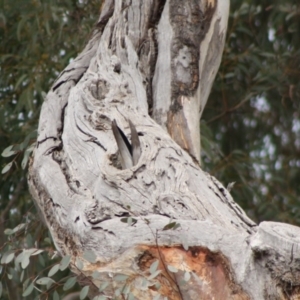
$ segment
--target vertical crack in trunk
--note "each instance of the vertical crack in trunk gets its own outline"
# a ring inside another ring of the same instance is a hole
[[[149,116],[152,116],[153,108],[153,79],[157,58],[158,53],[157,30],[157,26],[160,20],[166,1],[167,0],[155,0],[150,10],[146,26],[146,30],[140,40],[137,50],[138,55],[139,59],[139,68],[143,76],[143,83],[145,87],[147,96],[148,110]]]

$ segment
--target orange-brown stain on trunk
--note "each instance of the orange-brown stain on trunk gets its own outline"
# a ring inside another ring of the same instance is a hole
[[[180,247],[153,247],[141,246],[142,254],[139,258],[139,267],[144,272],[148,271],[153,262],[158,260],[159,264],[157,269],[162,271],[155,279],[162,285],[158,291],[162,296],[168,297],[171,300],[179,299],[190,300],[239,300],[237,299],[246,300],[251,299],[234,280],[234,277],[227,259],[219,253],[214,253],[203,247],[190,247],[187,251]]]

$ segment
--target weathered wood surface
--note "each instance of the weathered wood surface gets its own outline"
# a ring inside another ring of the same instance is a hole
[[[37,144],[29,173],[30,190],[50,231],[59,253],[72,255],[73,271],[83,278],[99,271],[99,278],[90,277],[94,287],[92,295],[96,295],[100,283],[106,280],[114,283],[102,293],[109,295],[125,282],[114,282],[113,275],[128,274],[127,284],[136,299],[151,299],[159,294],[175,299],[280,299],[296,292],[299,279],[297,264],[299,257],[298,245],[299,229],[288,225],[264,223],[257,227],[232,199],[228,191],[215,179],[201,170],[198,163],[200,155],[199,120],[221,59],[227,24],[229,2],[218,0],[186,1],[106,0],[103,5],[100,18],[92,37],[85,49],[60,75],[49,92],[41,111]],[[134,125],[139,135],[141,155],[133,167],[122,169],[118,156],[118,148],[112,129],[113,119],[130,141],[129,119]],[[159,259],[162,273],[148,281],[150,264]],[[89,251],[95,252],[97,264],[89,262],[82,257]],[[162,230],[165,225],[175,220],[181,226],[175,230]],[[193,276],[183,285],[184,273],[193,271]],[[168,264],[178,269],[176,273],[169,271]],[[158,282],[163,286],[159,290],[151,285]],[[83,263],[83,270],[76,268],[80,259]],[[284,248],[276,242],[284,240]],[[122,222],[126,217],[129,224]]]

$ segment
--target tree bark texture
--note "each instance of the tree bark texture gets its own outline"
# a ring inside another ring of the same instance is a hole
[[[299,229],[290,225],[264,222],[258,226],[252,222],[232,199],[228,191],[214,178],[200,169],[200,153],[199,122],[221,59],[225,39],[229,9],[229,0],[108,0],[102,3],[101,14],[92,37],[83,51],[59,76],[49,92],[41,110],[37,144],[29,171],[29,182],[31,193],[51,233],[58,251],[72,256],[72,271],[77,274],[79,281],[92,286],[90,297],[101,294],[122,299],[152,299],[160,295],[169,299],[296,299],[299,294]],[[139,151],[131,166],[119,158],[130,154],[121,149],[124,137]],[[100,292],[98,288],[104,281],[110,284]],[[124,276],[122,281],[115,280],[118,275]]]

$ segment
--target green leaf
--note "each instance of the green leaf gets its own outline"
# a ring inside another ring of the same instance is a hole
[[[45,261],[43,257],[43,255],[38,255],[38,260],[41,266],[44,267],[45,267]]]
[[[167,267],[169,271],[173,273],[177,273],[178,271],[178,269],[170,265],[167,266]]]
[[[191,277],[191,273],[189,272],[185,272],[184,275],[184,279],[187,283],[189,281]]]
[[[20,149],[20,150],[24,150],[26,148],[27,148],[26,150],[30,150],[30,152],[32,152],[36,144],[36,143],[31,144],[28,148],[27,147],[30,141],[30,139],[35,138],[36,138],[36,131],[34,131],[32,132],[26,136],[26,137],[23,142],[19,145]]]
[[[164,231],[167,230],[173,229],[174,230],[178,228],[179,226],[180,228],[180,224],[175,222],[172,222],[170,223],[166,225],[165,225],[163,229]]]
[[[3,168],[1,173],[4,174],[10,170],[12,166],[13,162],[8,163],[4,168]]]
[[[99,288],[100,293],[101,292],[104,291],[109,284],[109,282],[105,282],[101,284]]]
[[[23,251],[23,255],[19,258],[21,261],[21,267],[24,269],[29,265],[30,261],[30,256],[35,252],[39,250],[35,248],[31,248],[33,249],[24,249]]]
[[[34,249],[34,252],[32,252],[31,256],[34,256],[39,254],[45,251],[41,249],[32,248],[33,251]]]
[[[120,281],[124,281],[128,279],[129,276],[127,276],[129,275],[119,274],[115,276],[114,279],[115,281],[119,281],[120,283]]]
[[[23,159],[21,163],[21,166],[23,170],[26,168],[28,160],[29,160],[29,157],[31,153],[31,151],[26,150],[24,153]]]
[[[119,288],[114,291],[115,296],[119,297],[121,295],[122,289],[123,288]]]
[[[128,217],[127,219],[127,223],[130,227],[132,225],[133,221],[132,217]]]
[[[151,265],[149,270],[152,275],[157,269],[159,262],[157,259],[156,261],[154,261]]]
[[[70,263],[71,257],[70,255],[67,255],[63,257],[60,263],[60,270],[63,271],[68,267]]]
[[[22,270],[20,278],[20,282],[23,282],[24,276],[24,270]]]
[[[70,289],[75,285],[76,281],[76,277],[70,277],[65,283],[63,287],[63,290],[66,291]]]
[[[26,237],[26,243],[28,247],[32,247],[34,243],[33,240],[32,236],[29,232]]]
[[[46,285],[50,282],[54,282],[54,280],[48,277],[43,277],[41,278],[36,281],[37,284],[42,285]]]
[[[80,295],[80,300],[81,300],[85,299],[88,294],[89,290],[89,286],[86,286],[81,290]]]
[[[159,300],[161,296],[159,293],[158,295],[157,295],[152,299],[155,300]]]
[[[182,235],[180,239],[181,239],[182,247],[183,245],[184,250],[188,251],[189,247],[188,242],[186,236]]]
[[[24,82],[28,75],[26,74],[24,74],[20,76],[18,80],[15,84],[14,89],[17,90],[21,83],[22,84]]]
[[[234,77],[235,77],[235,73],[231,72],[230,72],[226,74],[225,74],[224,78],[228,79]]]
[[[127,284],[126,284],[122,292],[123,295],[128,295],[128,294],[130,291],[131,285]]]
[[[23,290],[27,287],[30,281],[30,278],[27,278],[23,283]]]
[[[17,255],[15,261],[16,265],[17,264],[21,263],[22,259],[23,259],[24,251],[23,251]]]
[[[158,276],[161,272],[161,270],[156,270],[155,272],[150,275],[150,276],[146,279],[151,280]]]
[[[123,218],[119,219],[122,221],[120,222],[126,223],[130,226],[131,226],[137,223],[138,220],[134,218],[130,217],[125,217],[127,218]]]
[[[97,271],[94,271],[92,275],[92,276],[94,279],[98,279],[100,277],[101,273]]]
[[[1,55],[0,60],[3,62],[9,58],[13,58],[15,56],[12,54],[4,54],[6,55]]]
[[[29,18],[32,17],[31,14],[24,14],[21,18],[19,22],[17,24],[17,38],[20,42],[21,40],[21,31],[23,27]]]
[[[52,280],[48,282],[46,286],[46,289],[49,290],[53,283],[54,285],[55,281],[53,280]]]
[[[77,257],[76,261],[76,265],[79,270],[82,270],[84,266],[83,262],[79,259]]]
[[[109,299],[105,296],[101,295],[102,296],[96,296],[92,299],[95,300],[105,300]]]
[[[8,228],[4,230],[5,235],[12,235],[14,233],[12,229],[11,229]]]
[[[134,300],[135,299],[134,295],[130,292],[128,295],[128,298],[126,299],[130,300]]]
[[[45,243],[51,244],[51,241],[49,237],[46,237],[44,240]]]
[[[1,264],[7,264],[11,262],[14,258],[15,254],[15,251],[11,250],[8,250],[10,251],[5,252],[2,257],[1,260]]]
[[[46,31],[49,37],[51,35],[51,31],[50,28],[49,23],[47,20],[44,24]]]
[[[57,264],[55,265],[50,269],[48,273],[48,277],[52,277],[53,275],[57,273],[57,272],[60,268],[60,266],[61,265]]]
[[[30,295],[34,288],[34,284],[32,282],[26,289],[23,293],[22,296],[25,297],[29,295]]]
[[[10,274],[12,275],[12,280],[15,282],[17,282],[19,278],[19,273],[18,271],[21,271],[19,270],[17,271],[17,269],[18,268],[14,268],[10,267],[8,269]]]
[[[60,300],[60,297],[58,293],[56,292],[58,291],[54,291],[53,296],[53,300]]]
[[[20,231],[26,227],[26,224],[24,223],[22,223],[18,225],[13,229],[14,234],[15,233],[17,232]]]
[[[276,58],[276,55],[274,53],[266,52],[260,52],[259,55],[260,55],[267,58]]]
[[[145,278],[143,278],[142,283],[142,289],[146,289],[150,284],[150,282]]]
[[[176,224],[173,228],[173,230],[175,230],[179,228],[180,227],[181,227],[180,223],[176,223]]]
[[[4,149],[1,155],[4,157],[9,157],[15,154],[17,152],[11,149],[15,146],[13,145],[10,146]]]
[[[1,298],[3,290],[3,286],[1,282],[0,283],[0,298]]]
[[[94,252],[90,250],[86,250],[85,252],[84,250],[83,257],[83,258],[92,263],[96,262],[97,257],[95,253]]]

